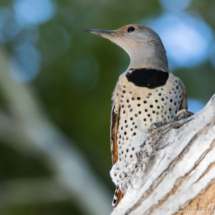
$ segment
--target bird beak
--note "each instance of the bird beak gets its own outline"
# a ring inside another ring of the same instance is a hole
[[[94,34],[98,36],[100,36],[106,38],[110,40],[114,40],[112,39],[117,36],[117,32],[113,30],[109,30],[95,29],[87,29],[83,31],[85,31],[85,32]]]

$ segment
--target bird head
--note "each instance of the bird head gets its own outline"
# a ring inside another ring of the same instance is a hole
[[[130,57],[131,62],[130,63],[129,68],[149,68],[169,72],[168,65],[167,57],[166,56],[166,52],[162,42],[159,36],[156,32],[151,29],[147,27],[134,24],[130,24],[115,30],[90,29],[85,30],[85,32],[91,33],[108,39],[116,44],[122,48],[127,52]]]

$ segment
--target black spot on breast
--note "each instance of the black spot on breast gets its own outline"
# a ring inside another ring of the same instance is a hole
[[[126,76],[128,81],[133,83],[137,86],[142,87],[146,87],[152,89],[157,87],[164,86],[169,77],[169,76],[168,72],[165,72],[153,69],[147,69],[144,68],[140,69],[129,69],[132,71],[126,74]]]

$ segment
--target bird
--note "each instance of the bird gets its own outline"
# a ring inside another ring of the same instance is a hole
[[[186,92],[182,81],[171,73],[168,66],[168,62],[165,48],[158,34],[153,30],[148,27],[135,24],[130,24],[115,30],[91,29],[84,30],[87,32],[108,39],[126,51],[130,58],[130,63],[127,69],[119,77],[112,95],[111,122],[110,130],[112,161],[113,166],[110,172],[111,177],[116,186],[112,204],[115,208],[124,196],[128,185],[129,171],[129,166],[136,161],[136,153],[140,150],[140,146],[146,139],[152,124],[162,122],[171,122],[180,110],[188,109]]]

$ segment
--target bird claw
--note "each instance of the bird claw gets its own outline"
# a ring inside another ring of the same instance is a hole
[[[150,126],[149,131],[150,132],[157,129],[157,128],[162,127],[162,126],[167,124],[168,122],[165,120],[162,121],[154,123]]]
[[[186,119],[191,116],[195,114],[187,110],[183,109],[184,110],[181,110],[175,115],[174,120],[177,120]]]

